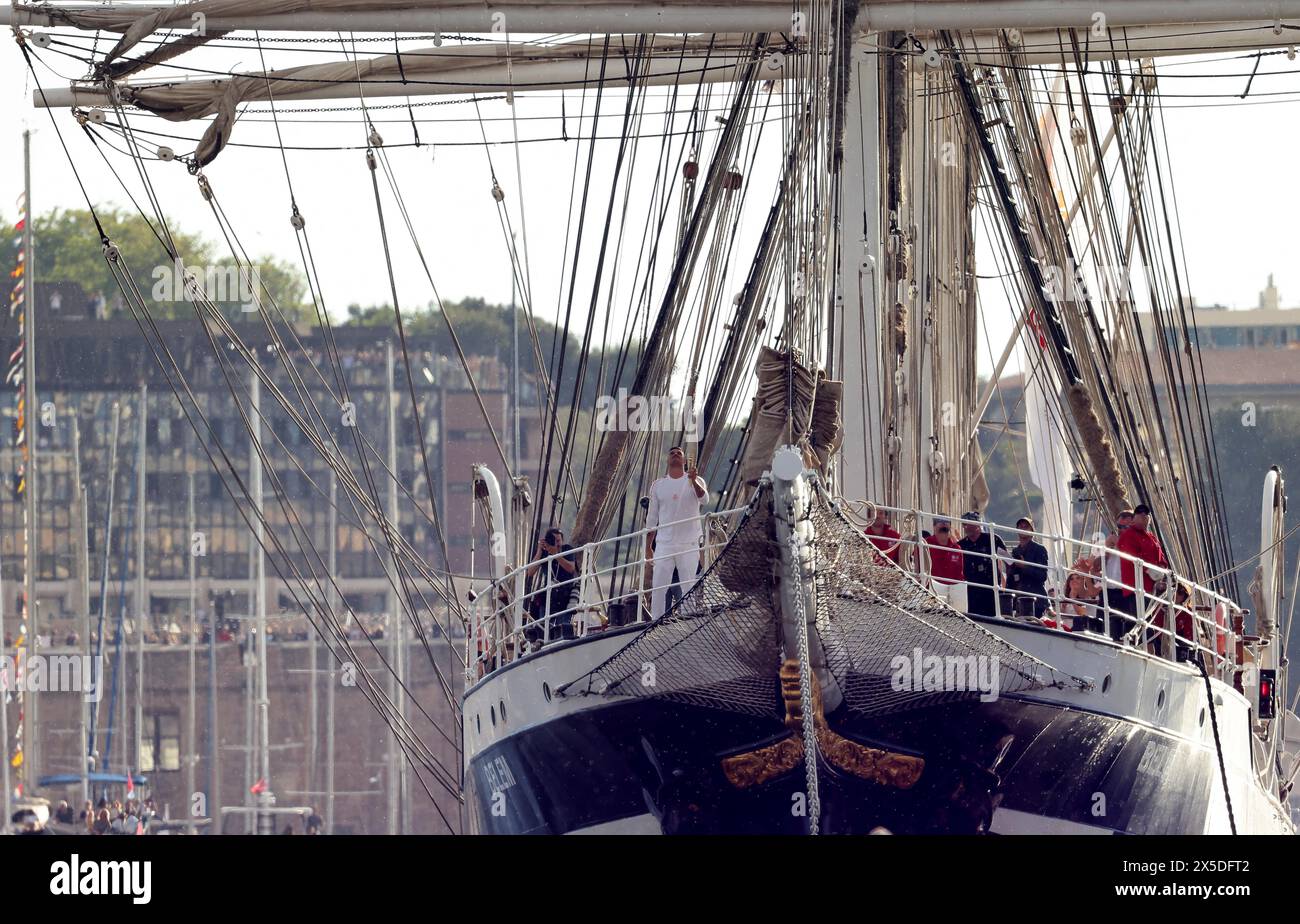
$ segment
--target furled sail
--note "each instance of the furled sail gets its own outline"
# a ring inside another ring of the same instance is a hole
[[[1026,353],[1036,361],[1027,364],[1024,397],[1027,465],[1029,477],[1042,494],[1043,506],[1039,530],[1052,536],[1065,537],[1073,534],[1069,482],[1073,472],[1071,459],[1067,448],[1059,402],[1047,389],[1051,378],[1035,331],[1026,334]],[[1061,580],[1067,552],[1062,541],[1054,541],[1051,555],[1058,584]]]
[[[783,442],[792,442],[805,450],[806,460],[825,472],[830,458],[842,443],[843,433],[840,406],[842,383],[827,380],[787,353],[764,346],[756,362],[757,389],[751,410],[749,439],[741,465],[741,483],[756,485],[769,464],[775,449]]]

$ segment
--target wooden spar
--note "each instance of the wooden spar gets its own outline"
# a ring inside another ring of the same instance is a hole
[[[494,47],[500,51],[502,63],[487,68],[470,60],[463,69],[443,71],[427,79],[420,77],[360,80],[335,79],[323,79],[317,84],[300,76],[293,77],[303,88],[288,92],[281,90],[274,93],[277,103],[305,100],[355,99],[363,92],[366,99],[499,93],[509,86],[514,93],[566,89],[582,86],[591,77],[585,51],[576,51],[570,60],[521,61],[518,45],[507,54],[506,46],[488,46],[489,54]],[[639,86],[669,86],[686,83],[733,82],[736,66],[750,56],[724,52],[711,53],[705,67],[703,55],[698,66],[686,64],[675,54],[650,59],[635,78]],[[229,78],[193,80],[145,80],[120,83],[128,100],[136,90],[164,96],[171,92],[188,95],[196,91],[218,100],[232,82]],[[103,85],[85,84],[34,92],[32,104],[38,108],[98,107],[111,105]],[[256,78],[243,102],[266,99],[263,73],[237,75]],[[627,84],[630,77],[613,71],[605,82],[612,86]],[[274,81],[278,72],[268,73]]]
[[[436,81],[363,81],[365,98],[440,96],[498,92],[509,83],[515,93],[561,89],[578,84],[589,76],[584,52],[575,51],[575,59],[562,61],[519,61],[520,46],[483,44],[473,46],[480,55],[498,51],[503,61],[511,56],[511,63],[488,68],[468,62],[463,70],[444,70]],[[1271,22],[1237,22],[1222,24],[1223,34],[1188,36],[1186,28],[1165,26],[1127,29],[1122,47],[1106,45],[1103,58],[1146,58],[1193,54],[1192,49],[1253,49],[1290,46],[1296,40],[1291,29],[1275,34]],[[648,71],[637,79],[644,85],[731,82],[737,58],[716,52],[707,69],[683,71],[676,57],[649,62]],[[33,105],[37,108],[99,107],[111,104],[103,87],[98,84],[79,84],[33,92]],[[1023,32],[1021,58],[1028,64],[1060,62],[1057,34]],[[354,80],[326,82],[293,95],[298,100],[356,99],[362,91]],[[122,86],[162,90],[205,87],[215,91],[229,85],[229,78],[132,82]],[[976,32],[971,45],[972,53],[978,55],[995,50],[997,37]],[[614,84],[626,82],[614,74],[608,81]],[[286,31],[302,31],[295,27],[286,27]],[[238,76],[261,76],[260,72]]]
[[[729,4],[696,0],[661,0],[655,3],[503,3],[490,6],[479,3],[427,3],[415,8],[384,10],[384,4],[322,4],[306,10],[289,3],[290,12],[229,15],[218,5],[204,22],[208,30],[258,29],[267,31],[387,33],[417,31],[544,33],[566,32],[626,34],[645,33],[789,31],[792,10],[788,0],[751,0]],[[908,2],[864,4],[857,21],[857,31],[970,30],[1092,28],[1100,11],[1109,27],[1151,25],[1219,23],[1244,20],[1300,19],[1300,0],[1126,0],[1099,11],[1096,0],[934,0],[922,3]],[[133,21],[170,9],[167,5],[91,5],[60,7],[30,4],[0,5],[0,26],[73,27],[121,32]],[[192,11],[204,11],[205,4],[181,4],[174,23],[190,27]],[[263,5],[274,10],[274,1]]]

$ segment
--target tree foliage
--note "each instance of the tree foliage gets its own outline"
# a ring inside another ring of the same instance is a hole
[[[306,288],[302,276],[292,265],[268,255],[253,259],[259,286],[247,274],[241,291],[236,261],[229,255],[221,255],[214,244],[169,222],[171,237],[185,265],[201,280],[232,281],[208,293],[227,316],[237,317],[263,288],[291,321],[311,320],[311,306],[302,304]],[[56,209],[36,217],[33,228],[36,240],[36,284],[66,282],[78,284],[91,299],[101,295],[108,304],[118,303],[119,285],[104,255],[98,231],[90,211],[83,209]],[[117,246],[132,283],[145,298],[154,317],[163,320],[192,318],[193,306],[185,299],[183,278],[176,270],[161,239],[161,231],[139,216],[113,206],[95,209],[106,236]],[[20,234],[12,222],[0,224],[2,239],[13,240]],[[3,258],[11,266],[13,249],[7,247]],[[68,306],[70,315],[86,306]]]
[[[564,336],[555,324],[539,318],[534,319],[537,340],[534,344],[526,312],[517,306],[518,356],[521,376],[536,380],[539,368],[547,368],[551,382],[559,381],[558,402],[564,408],[574,401],[574,388],[581,374],[582,386],[575,401],[580,408],[594,408],[598,394],[611,394],[632,384],[641,344],[612,345],[589,352],[584,367],[579,339],[571,333]],[[511,307],[488,304],[483,298],[470,297],[457,302],[444,301],[441,311],[434,304],[415,309],[404,307],[401,315],[407,335],[431,338],[436,352],[445,355],[456,354],[452,328],[466,356],[495,356],[507,364],[511,358]],[[348,306],[347,326],[395,328],[395,315],[391,305],[363,307],[355,304]],[[536,362],[540,353],[542,367]]]

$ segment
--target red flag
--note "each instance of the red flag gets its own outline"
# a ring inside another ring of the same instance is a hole
[[[264,778],[259,778],[250,788],[250,793],[253,794],[258,795],[266,791],[267,787],[267,784]]]
[[[134,792],[134,787],[133,778],[131,772],[128,770],[126,785],[126,793],[129,798]]]

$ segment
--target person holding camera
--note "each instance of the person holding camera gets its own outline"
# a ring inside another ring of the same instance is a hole
[[[539,540],[534,559],[526,571],[527,578],[531,581],[547,559],[550,559],[545,580],[534,585],[527,601],[530,620],[539,625],[527,632],[530,641],[536,643],[545,639],[545,631],[541,626],[542,620],[547,618],[549,599],[550,640],[576,638],[571,601],[577,592],[577,562],[571,545],[565,543],[563,531],[552,526]]]

